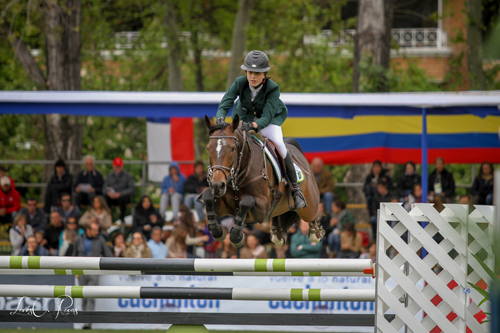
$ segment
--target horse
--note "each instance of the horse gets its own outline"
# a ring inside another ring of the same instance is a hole
[[[210,162],[207,178],[210,187],[202,193],[198,200],[206,205],[208,228],[215,241],[223,241],[226,237],[226,232],[216,220],[217,216],[231,215],[235,217],[235,223],[230,232],[230,241],[233,246],[240,247],[245,244],[245,235],[243,231],[243,227],[272,220],[271,231],[271,241],[278,246],[284,245],[286,240],[288,228],[301,219],[309,223],[309,239],[313,242],[320,242],[326,233],[319,223],[315,221],[318,209],[320,196],[317,184],[299,144],[294,139],[286,139],[285,143],[295,162],[302,170],[305,179],[299,184],[307,202],[307,207],[296,209],[290,205],[291,197],[289,188],[282,183],[272,170],[271,163],[265,156],[263,147],[249,137],[254,131],[247,132],[240,130],[239,116],[235,115],[232,123],[223,122],[215,125],[209,117],[205,115],[205,123],[209,130],[209,142],[207,146]],[[278,194],[282,193],[281,199]]]

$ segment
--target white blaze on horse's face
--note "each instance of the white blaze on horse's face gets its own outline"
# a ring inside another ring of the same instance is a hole
[[[220,158],[220,153],[224,144],[225,144],[225,139],[218,139],[217,142],[216,153],[217,151],[217,157]]]

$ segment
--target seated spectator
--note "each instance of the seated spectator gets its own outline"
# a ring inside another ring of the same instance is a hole
[[[124,170],[123,161],[119,156],[113,160],[113,171],[108,175],[104,184],[103,191],[108,207],[119,206],[120,212],[119,218],[123,223],[126,213],[127,205],[131,202],[135,191],[135,187],[134,180],[131,174]]]
[[[226,237],[223,241],[218,243],[218,244],[215,257],[224,259],[228,258],[230,259],[234,259],[238,258],[237,251],[235,247],[231,245],[230,239],[230,235],[228,229],[225,227],[222,228],[225,229],[226,233]]]
[[[124,256],[128,258],[152,258],[152,254],[150,249],[147,244],[147,242],[144,236],[141,232],[134,232],[132,236],[132,242],[130,246],[126,250]]]
[[[94,198],[92,207],[87,210],[79,220],[79,224],[82,228],[86,228],[93,222],[97,223],[100,227],[103,233],[107,234],[107,229],[109,229],[112,224],[112,219],[111,212],[103,196],[99,195]]]
[[[151,251],[152,257],[153,258],[166,258],[167,256],[168,251],[166,246],[161,240],[162,234],[162,230],[160,226],[154,226],[151,232],[151,238],[147,243],[147,244]]]
[[[354,216],[348,211],[347,211],[345,203],[339,199],[336,199],[332,205],[332,214],[327,231],[328,236],[327,240],[331,258],[334,258],[334,253],[338,254],[340,252],[341,238],[341,234],[345,224],[348,222],[354,224]]]
[[[14,188],[15,188],[15,183],[13,179],[7,175],[7,169],[4,167],[6,166],[0,165],[0,179],[5,176],[9,178],[11,182],[11,187]]]
[[[166,244],[168,251],[167,258],[187,258],[187,247],[186,242],[187,230],[184,225],[180,225],[175,227],[173,231],[171,236],[167,239]]]
[[[196,226],[194,216],[189,209],[185,206],[181,206],[180,210],[181,214],[180,219],[180,223],[184,228],[187,231],[185,240],[187,255],[188,259],[189,258],[195,257],[195,245],[202,246],[206,243],[210,241],[210,236],[203,234],[203,231],[199,230]]]
[[[33,197],[29,197],[27,201],[26,207],[23,207],[20,211],[21,214],[25,215],[27,219],[27,223],[32,226],[34,230],[38,230],[44,232],[47,226],[47,217],[45,213],[42,209],[37,207],[37,199]]]
[[[492,164],[488,162],[482,162],[478,175],[475,177],[473,185],[471,189],[472,198],[473,204],[482,205],[492,205],[493,199],[494,170]]]
[[[459,204],[466,205],[470,205],[470,197],[467,195],[461,195],[459,199],[458,205]]]
[[[207,175],[204,169],[203,162],[197,161],[194,166],[194,173],[188,177],[184,184],[184,188],[183,192],[185,193],[184,201],[184,205],[190,209],[194,206],[198,215],[200,221],[205,220],[205,214],[203,209],[203,205],[196,200],[201,193],[202,192],[209,187],[207,179]]]
[[[397,183],[398,192],[399,198],[405,198],[410,195],[412,191],[415,184],[421,184],[421,177],[417,172],[416,174],[416,169],[415,165],[412,161],[408,161],[405,165],[405,171],[403,175],[402,174]]]
[[[385,202],[391,202],[393,199],[393,195],[388,188],[388,184],[381,177],[377,184],[377,190],[373,198],[372,203],[372,210],[370,213],[370,222],[372,229],[372,234],[374,239],[376,239],[377,231],[377,211],[380,207],[380,203]],[[396,201],[397,203],[397,198]]]
[[[320,243],[311,242],[309,239],[309,223],[302,220],[299,225],[299,230],[291,237],[290,250],[291,254],[293,258],[321,258],[321,252],[322,244]]]
[[[161,228],[165,223],[164,219],[154,207],[149,196],[143,196],[137,205],[133,217],[132,231],[134,232],[138,231],[143,233],[147,240],[151,239],[150,238],[151,229],[157,226]]]
[[[259,244],[259,241],[255,235],[251,233],[246,235],[246,240],[245,245],[240,251],[240,259],[267,259],[268,257],[264,246]]]
[[[45,197],[44,210],[47,215],[51,212],[51,208],[55,207],[55,208],[59,207],[59,202],[60,197],[63,192],[71,193],[72,187],[73,177],[74,176],[67,172],[66,165],[62,159],[58,159],[55,164],[54,169],[54,173],[50,179],[47,185]]]
[[[116,257],[124,257],[125,252],[127,247],[126,247],[124,234],[121,232],[117,232],[112,234],[111,239],[111,250],[113,253],[115,258]]]
[[[45,229],[43,232],[38,230],[35,230],[34,233],[34,235],[38,245],[44,247],[45,249],[45,243],[46,245],[47,241],[44,237],[44,235]]]
[[[17,213],[21,208],[21,198],[19,192],[15,189],[11,187],[11,182],[9,177],[4,176],[0,180],[1,189],[0,192],[0,224],[13,223],[13,214]]]
[[[74,242],[76,238],[78,235],[76,230],[66,227],[63,233],[62,234],[63,241],[59,249],[59,256],[72,256],[74,251]]]
[[[441,202],[450,203],[455,195],[455,183],[454,179],[453,174],[446,170],[443,158],[439,157],[435,159],[435,169],[429,176],[428,187],[429,185],[429,201],[435,201],[433,197],[440,196]]]
[[[19,255],[22,256],[50,256],[49,252],[45,247],[38,245],[36,238],[34,236],[30,236],[26,241],[26,245],[23,246],[20,251]]]
[[[81,211],[81,205],[86,204],[91,205],[93,201],[95,196],[102,194],[102,189],[104,182],[102,174],[96,170],[94,165],[95,161],[93,156],[85,156],[83,160],[84,161],[85,169],[80,171],[76,178],[74,185],[75,192],[74,199],[75,204]]]
[[[80,228],[78,224],[78,220],[74,216],[70,216],[66,222],[65,224],[65,228],[61,234],[60,236],[59,243],[59,248],[61,247],[64,241],[64,235],[68,229],[69,230],[75,231],[76,235],[82,235],[85,233],[84,229]],[[71,251],[70,254],[72,253]]]
[[[370,216],[371,216],[372,212],[377,210],[378,208],[374,210],[372,206],[373,204],[373,198],[377,190],[377,185],[379,180],[383,180],[388,186],[389,191],[392,191],[393,185],[391,177],[388,175],[388,171],[382,168],[382,164],[379,160],[375,160],[372,165],[371,172],[366,176],[363,188],[364,193],[366,198],[367,206]]]
[[[323,169],[324,164],[322,159],[317,157],[312,160],[311,165],[320,193],[320,199],[325,203],[325,209],[327,213],[331,213],[331,205],[334,199],[334,190],[335,186],[332,174],[328,171]]]
[[[12,226],[9,231],[9,239],[12,246],[12,251],[11,255],[15,256],[19,255],[20,250],[25,244],[28,238],[34,236],[33,229],[31,225],[27,224],[26,217],[22,214],[18,214],[15,218]]]
[[[172,222],[174,219],[179,217],[180,207],[183,201],[184,188],[184,184],[186,180],[185,176],[180,173],[179,165],[175,162],[171,162],[169,170],[169,175],[165,177],[162,183],[161,189],[160,208],[160,213],[162,217],[165,217],[165,213],[167,210],[169,203],[172,207],[173,215],[173,219],[167,222]]]
[[[422,189],[420,184],[415,184],[413,187],[412,193],[405,198],[404,208],[409,212],[411,209],[411,205],[417,203],[422,203]]]
[[[363,239],[361,235],[357,232],[355,228],[355,223],[347,222],[344,226],[344,230],[341,235],[341,251],[337,254],[337,258],[359,258]]]
[[[64,225],[61,217],[58,211],[56,210],[51,212],[50,217],[50,222],[49,226],[45,230],[44,236],[47,241],[45,246],[49,251],[50,255],[56,256],[58,255],[59,243],[60,236],[64,229]]]
[[[71,203],[71,196],[69,193],[63,192],[60,199],[61,204],[58,210],[63,219],[63,222],[66,223],[67,219],[70,217],[74,217],[78,220],[81,216],[81,213],[78,207],[79,206],[73,205]]]
[[[368,248],[368,251],[361,253],[360,257],[358,258],[363,259],[370,259],[374,262],[372,263],[376,263],[376,258],[377,246],[375,242],[371,242]]]

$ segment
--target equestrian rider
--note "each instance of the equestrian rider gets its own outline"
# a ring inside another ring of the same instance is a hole
[[[297,177],[291,156],[284,143],[281,126],[286,119],[288,112],[287,108],[280,99],[280,95],[279,86],[266,75],[270,69],[268,56],[262,51],[255,50],[248,53],[241,68],[246,72],[245,76],[238,77],[226,93],[219,105],[216,116],[216,123],[225,122],[225,118],[230,109],[234,105],[232,115],[233,119],[237,113],[243,122],[241,130],[259,132],[265,137],[273,141],[281,154],[284,158],[286,171],[295,205],[295,209],[307,207],[305,198],[297,183]],[[239,96],[239,100],[234,104],[234,101]]]

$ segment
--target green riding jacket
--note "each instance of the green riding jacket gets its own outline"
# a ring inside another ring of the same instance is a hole
[[[233,104],[234,108],[232,114],[233,119],[237,113],[243,122],[256,122],[258,126],[259,131],[271,124],[281,126],[286,119],[288,114],[288,110],[284,103],[280,99],[280,94],[279,87],[276,83],[269,79],[265,82],[252,103],[251,98],[251,93],[248,81],[246,76],[238,77],[226,93],[220,103],[217,111],[216,118],[222,117],[226,117]],[[239,95],[239,99],[235,104],[234,101]]]

